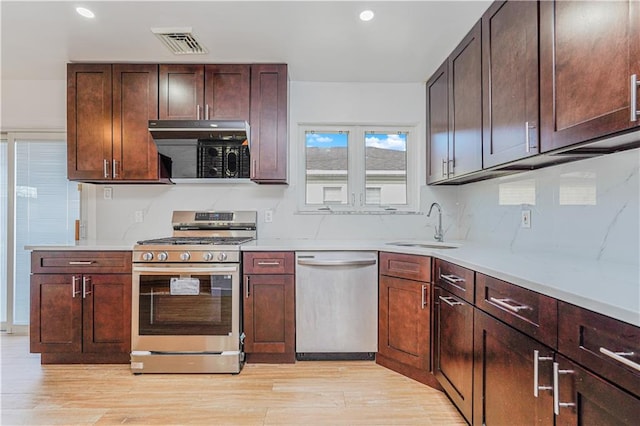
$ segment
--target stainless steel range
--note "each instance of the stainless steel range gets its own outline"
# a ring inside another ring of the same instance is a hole
[[[244,359],[240,331],[240,244],[255,239],[257,213],[253,211],[222,212],[218,211],[174,211],[172,219],[173,237],[141,241],[133,248],[132,340],[131,369],[133,373],[239,373]]]

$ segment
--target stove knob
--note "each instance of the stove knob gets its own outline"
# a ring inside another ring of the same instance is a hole
[[[166,261],[168,257],[168,256],[167,252],[159,252],[157,256],[159,261]]]
[[[225,261],[227,258],[227,254],[223,252],[220,252],[217,257],[218,261]]]
[[[190,258],[190,253],[188,252],[184,252],[180,254],[180,259],[183,261],[188,261]]]
[[[153,253],[149,252],[147,252],[142,255],[142,259],[145,261],[150,261],[154,259]]]
[[[213,255],[211,252],[205,252],[203,255],[203,260],[207,262],[212,261],[214,256]]]

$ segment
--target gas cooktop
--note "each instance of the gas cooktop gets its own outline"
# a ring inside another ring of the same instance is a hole
[[[165,237],[167,238],[162,238],[139,241],[136,243],[139,245],[238,245],[255,239],[251,237]]]

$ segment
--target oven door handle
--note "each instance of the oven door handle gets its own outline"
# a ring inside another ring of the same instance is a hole
[[[230,272],[238,272],[238,266],[223,266],[221,267],[208,267],[204,268],[192,267],[179,268],[173,267],[134,267],[133,272],[145,273],[149,273],[161,275],[181,273],[188,273],[192,274],[199,273],[207,273]]]

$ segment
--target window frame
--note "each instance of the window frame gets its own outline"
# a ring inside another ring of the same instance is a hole
[[[298,123],[298,166],[297,173],[299,185],[297,194],[298,204],[298,213],[305,214],[414,214],[419,212],[419,130],[417,125],[353,124],[355,123],[342,124]],[[347,204],[326,203],[320,204],[307,204],[306,138],[306,134],[312,130],[318,133],[339,132],[347,132],[349,136],[347,152]],[[372,132],[381,134],[406,133],[406,204],[382,204],[378,205],[366,204],[366,164],[365,155],[366,145],[365,134]]]

